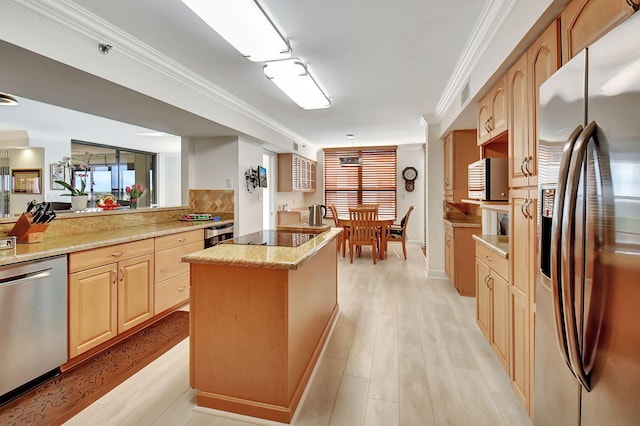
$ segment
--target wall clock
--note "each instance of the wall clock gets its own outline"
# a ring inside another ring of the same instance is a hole
[[[408,192],[412,192],[414,189],[414,182],[417,177],[417,170],[413,167],[409,166],[411,167],[407,167],[402,171],[402,175],[405,181],[405,188]]]

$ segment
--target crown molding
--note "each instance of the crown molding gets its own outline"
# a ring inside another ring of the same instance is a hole
[[[248,118],[299,143],[310,145],[315,145],[297,133],[236,97],[202,76],[196,73],[164,54],[69,0],[12,0],[16,3],[60,25],[97,43],[109,42],[119,52],[133,60],[159,72],[181,84],[186,86]]]
[[[457,62],[453,72],[436,106],[435,112],[435,116],[441,118],[454,102],[458,100],[458,95],[464,86],[468,81],[473,71],[482,58],[499,31],[519,1],[520,0],[489,0],[486,4],[481,13]]]

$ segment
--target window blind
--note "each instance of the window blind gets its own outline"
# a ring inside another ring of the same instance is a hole
[[[328,148],[324,150],[324,201],[326,205],[334,204],[339,215],[348,215],[348,208],[363,204],[379,204],[379,215],[396,216],[396,146],[388,147],[337,148]],[[340,157],[361,157],[361,166],[341,166]],[[330,216],[330,210],[326,213]]]

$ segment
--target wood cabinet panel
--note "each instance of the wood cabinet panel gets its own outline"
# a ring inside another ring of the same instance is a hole
[[[149,319],[153,316],[153,287],[154,261],[153,255],[150,254],[118,263],[119,272],[118,283],[118,332],[120,333],[129,329]]]
[[[277,225],[297,224],[304,223],[308,223],[309,219],[309,212],[308,208],[298,210],[278,211],[277,214]]]
[[[578,53],[634,13],[633,9],[626,0],[573,0],[563,11],[560,16],[562,35],[562,64],[566,63]]]
[[[455,241],[452,235],[445,234],[445,274],[453,284],[456,277],[454,277],[455,263]]]
[[[490,268],[503,277],[503,278],[508,279],[508,261],[506,258],[502,257],[492,250],[479,243],[476,243],[476,257],[484,263]]]
[[[529,114],[528,69],[527,54],[525,53],[520,58],[508,71],[509,105],[509,186],[512,187],[528,186],[528,178],[525,168],[525,164],[528,159],[529,153],[529,139],[530,135],[529,126]]]
[[[189,244],[200,242],[202,243],[204,239],[204,230],[200,229],[198,230],[190,231],[158,237],[155,238],[155,252],[182,246]]]
[[[453,237],[445,235],[445,272],[460,295],[467,296],[476,296],[476,282],[474,262],[475,262],[475,243],[472,238],[472,235],[481,233],[481,228],[473,227],[453,227]]]
[[[491,303],[492,325],[491,344],[505,370],[509,373],[509,285],[508,281],[501,276],[492,271],[490,280],[491,288]]]
[[[286,153],[284,154],[278,154],[278,192],[289,192],[293,191],[314,192],[316,189],[316,162],[292,153]]]
[[[184,245],[155,252],[155,281],[159,282],[181,274],[189,272],[189,264],[181,261],[182,257],[188,254],[204,249],[204,242],[201,234],[199,241]]]
[[[529,128],[530,132],[528,148],[528,155],[525,169],[528,176],[528,186],[533,186],[537,185],[537,157],[538,135],[539,91],[541,85],[559,68],[560,64],[559,29],[559,20],[555,20],[530,47],[527,52],[529,72],[528,74],[529,78]]]
[[[154,238],[148,239],[87,250],[69,254],[69,273],[72,273],[104,265],[129,259],[143,255],[153,253],[154,247]]]
[[[477,105],[477,145],[482,145],[505,133],[508,129],[508,107],[507,84],[507,78],[506,73],[492,88]]]
[[[491,342],[491,293],[488,281],[490,278],[490,271],[489,267],[477,258],[476,259],[476,313],[477,324],[487,340]]]
[[[522,295],[517,289],[511,287],[509,302],[509,316],[511,324],[510,343],[510,374],[512,386],[528,413],[529,411],[530,380],[529,367],[530,363],[529,340],[529,315],[527,306],[528,302],[526,296]]]
[[[156,284],[154,290],[154,311],[156,315],[170,308],[180,305],[189,299],[190,293],[190,273],[186,272],[163,281]]]
[[[109,340],[117,335],[117,264],[114,263],[69,275],[69,357],[72,358]]]
[[[458,130],[452,132],[446,136],[444,140],[445,188],[445,201],[457,203],[468,197],[468,164],[478,160],[480,155],[479,150],[476,145],[476,130]]]

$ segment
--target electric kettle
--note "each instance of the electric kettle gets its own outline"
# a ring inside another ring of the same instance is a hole
[[[309,207],[309,226],[323,226],[323,219],[326,215],[326,206],[318,204],[314,204]]]

